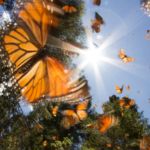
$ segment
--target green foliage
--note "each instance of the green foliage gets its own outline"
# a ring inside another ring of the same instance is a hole
[[[96,150],[93,148],[89,148],[82,146],[81,145],[80,150]]]
[[[13,82],[10,82],[10,68],[6,67],[5,66],[2,62],[1,60],[0,62],[0,77],[1,75],[0,82],[0,149],[9,149],[13,150],[18,149],[19,143],[21,142],[22,138],[22,137],[27,129],[26,119],[19,104],[17,97],[20,93],[18,88],[16,87],[15,89],[15,83],[16,85],[15,81],[13,86],[12,87]]]
[[[55,141],[55,143],[51,143],[51,147],[52,146],[60,150],[66,150],[66,149],[70,150],[71,145],[73,144],[71,140],[67,137],[64,137],[64,139],[61,143],[61,141]]]

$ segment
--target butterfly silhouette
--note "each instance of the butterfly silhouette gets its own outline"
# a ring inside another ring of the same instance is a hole
[[[121,47],[120,50],[120,55],[119,53],[118,57],[121,58],[124,63],[135,61],[133,58],[126,56],[124,51]]]
[[[101,24],[105,24],[105,23],[102,17],[96,12],[95,13],[95,20],[92,25],[91,27],[93,30],[94,31],[97,33],[101,32],[100,31],[100,28]]]
[[[58,6],[50,2],[46,1],[41,2],[37,0],[33,0],[33,2],[27,1],[23,6],[18,2],[19,7],[14,7],[14,17],[17,23],[6,24],[7,28],[6,33],[1,29],[0,33],[4,32],[2,40],[2,58],[6,65],[11,67],[11,72],[14,77],[13,81],[16,89],[18,85],[24,98],[30,102],[30,103],[35,104],[42,100],[49,99],[53,102],[61,102],[72,103],[72,101],[80,102],[80,97],[86,95],[88,91],[87,87],[87,83],[85,80],[81,82],[76,87],[76,81],[70,85],[72,74],[70,70],[61,62],[57,59],[49,55],[47,51],[48,51],[47,43],[51,43],[49,41],[53,42],[52,46],[58,45],[62,46],[65,42],[61,42],[54,37],[49,34],[50,29],[56,28],[58,26],[59,20],[58,14],[63,16],[63,10]],[[63,70],[68,69],[67,73]],[[72,48],[75,46],[69,44]],[[65,46],[63,48],[67,49]]]

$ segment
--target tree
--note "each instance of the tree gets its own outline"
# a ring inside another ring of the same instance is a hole
[[[120,99],[114,95],[110,97],[110,101],[103,104],[103,107],[105,107],[104,113],[113,110],[115,110],[114,114],[119,117],[119,122],[117,126],[112,127],[104,134],[99,134],[97,130],[93,129],[87,129],[85,126],[90,123],[95,123],[93,122],[97,120],[92,120],[90,117],[86,120],[84,122],[82,126],[84,126],[85,127],[83,131],[81,131],[87,135],[83,143],[83,145],[88,147],[89,148],[93,148],[96,150],[105,150],[107,149],[114,150],[118,149],[123,150],[140,150],[139,146],[140,140],[142,136],[148,136],[150,132],[150,127],[146,118],[143,117],[143,112],[138,112],[137,110],[138,106],[136,105],[130,107],[129,109],[125,108],[122,109],[118,103],[119,102],[116,101]],[[108,142],[112,146],[110,147],[107,146]],[[95,116],[97,116],[96,112],[95,111]]]
[[[73,143],[72,145],[70,144],[70,149],[74,150],[73,149],[80,143],[80,137],[83,134],[78,132],[82,129],[79,124],[71,127],[70,129],[64,129],[61,123],[62,119],[63,115],[62,117],[61,111],[69,109],[70,106],[72,110],[76,106],[71,106],[67,104],[60,103],[56,103],[52,104],[49,102],[45,102],[34,107],[33,111],[27,116],[27,117],[29,121],[29,133],[25,135],[23,141],[23,145],[25,145],[25,148],[30,150],[31,149],[33,150],[38,148],[41,149],[50,149],[52,150],[56,148],[61,147],[65,148],[65,143],[70,143],[66,138],[68,138]],[[36,119],[43,128],[38,132],[35,126],[35,123],[33,119]],[[59,109],[56,117],[52,115],[52,110],[54,107],[55,106],[59,106]],[[47,143],[46,147],[45,148],[42,144],[46,139]],[[58,137],[58,141],[53,140],[54,135]],[[89,102],[89,106],[88,109],[91,105]]]
[[[22,138],[21,138],[27,129],[28,128],[26,122],[27,121],[24,115],[17,99],[18,93],[19,95],[19,90],[15,89],[16,82],[13,79],[13,82],[10,82],[10,68],[6,67],[5,67],[4,63],[0,60],[0,102],[0,149],[10,149],[14,150],[21,146],[22,145],[19,146],[20,141],[21,143]],[[14,81],[14,85],[13,83]]]

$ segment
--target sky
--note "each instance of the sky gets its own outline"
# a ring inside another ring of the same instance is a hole
[[[82,19],[85,27],[90,27],[92,23],[89,21],[90,19],[95,20],[95,12],[99,13],[102,17],[106,24],[107,25],[101,25],[101,33],[92,33],[86,37],[90,39],[87,43],[87,45],[93,42],[99,46],[99,48],[94,47],[91,49],[92,53],[97,53],[99,57],[98,61],[91,63],[96,59],[97,55],[89,59],[91,59],[84,68],[84,73],[88,80],[89,86],[91,87],[92,99],[93,97],[92,104],[98,104],[98,107],[96,109],[97,112],[102,114],[103,112],[101,105],[107,101],[108,101],[110,96],[114,95],[114,94],[121,98],[127,95],[132,99],[134,99],[139,108],[138,111],[144,111],[144,117],[149,118],[150,114],[150,102],[149,104],[150,95],[150,41],[146,39],[147,30],[150,30],[150,18],[146,15],[143,12],[140,8],[140,0],[102,0],[101,6],[93,5],[93,0],[85,0],[85,6],[87,10],[85,14]],[[135,59],[135,62],[132,62],[125,64],[122,61],[118,56],[121,48],[123,48],[127,56],[129,56]],[[74,62],[80,65],[85,61],[86,57],[81,54]],[[116,85],[120,87],[124,84],[124,88],[122,94],[117,94],[115,87],[113,87]],[[130,90],[126,90],[126,86],[130,85]],[[102,44],[99,43],[102,42]]]
[[[90,29],[92,23],[89,21],[90,19],[94,20],[95,16],[95,12],[99,13],[102,17],[106,24],[101,26],[101,33],[93,33],[92,30],[88,30],[87,35],[87,42],[85,45],[89,47],[89,44],[93,42],[98,45],[99,48],[93,45],[94,46],[90,49],[91,55],[88,57],[82,54],[77,58],[72,61],[80,67],[84,65],[82,64],[87,64],[83,67],[84,73],[88,81],[88,83],[91,88],[92,100],[92,104],[98,104],[98,107],[96,107],[96,111],[102,114],[103,112],[101,106],[104,103],[109,100],[109,97],[115,94],[121,98],[127,95],[132,99],[134,99],[139,108],[138,111],[144,111],[144,117],[149,118],[150,114],[150,110],[149,109],[150,105],[149,101],[150,97],[150,48],[150,40],[146,40],[147,30],[150,30],[150,17],[144,14],[140,7],[140,0],[103,0],[100,6],[93,5],[93,0],[85,0],[85,4],[86,12],[82,19],[85,30]],[[126,54],[127,55],[135,59],[135,62],[124,64],[121,59],[118,58],[120,48],[123,48]],[[114,85],[116,85],[120,87],[124,84],[124,88],[122,94],[117,94]],[[23,107],[24,113],[26,114],[33,109],[30,107]],[[130,85],[130,90],[126,90],[126,86]],[[1,6],[0,10],[2,10]],[[102,42],[102,44],[99,43]]]

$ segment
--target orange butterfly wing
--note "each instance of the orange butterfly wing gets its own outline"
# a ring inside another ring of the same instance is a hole
[[[70,13],[78,11],[77,10],[75,7],[71,6],[70,5],[69,12]]]
[[[130,57],[126,57],[129,62],[136,61],[134,59]]]
[[[0,5],[4,5],[5,0],[0,0]]]
[[[62,124],[65,129],[69,129],[72,125],[74,125],[75,122],[73,118],[69,116],[65,116],[64,118],[63,116],[62,123]]]
[[[21,21],[26,23],[26,24],[31,30],[33,34],[34,38],[31,39],[32,36],[30,36],[25,31],[25,30],[18,26],[14,27],[11,31],[4,36],[5,49],[8,53],[8,56],[11,62],[15,65],[13,73],[22,91],[23,96],[31,103],[35,103],[43,98],[47,97],[51,97],[51,101],[62,101],[63,96],[65,96],[71,101],[81,95],[81,92],[83,95],[83,91],[87,92],[87,88],[85,91],[84,89],[80,90],[78,86],[71,87],[71,91],[68,84],[69,79],[71,75],[70,71],[64,72],[66,66],[56,59],[52,57],[48,57],[48,56],[36,61],[37,62],[33,64],[32,60],[37,54],[40,50],[39,49],[44,46],[47,40],[48,34],[48,25],[57,26],[59,20],[57,19],[48,13],[45,9],[44,5],[37,0],[34,0],[33,3],[28,3],[24,5],[24,9],[19,11],[19,22],[21,25]],[[69,97],[74,93],[73,90],[77,91],[72,99]],[[86,82],[84,82],[84,86],[86,89]],[[52,23],[47,20],[51,19]],[[39,48],[37,46],[35,45],[39,45]],[[32,42],[30,41],[35,40]]]
[[[130,90],[130,85],[129,85],[125,88],[128,90]]]
[[[60,112],[64,115],[71,116],[76,112],[73,110],[67,110]]]
[[[149,39],[149,35],[147,33],[146,38],[148,41]]]
[[[45,141],[42,143],[44,147],[45,146],[47,145],[47,141]]]
[[[94,0],[93,4],[100,6],[99,5],[101,4],[101,0]]]
[[[118,117],[111,115],[109,114],[112,112],[107,112],[107,113],[100,115],[96,121],[96,125],[95,128],[99,130],[100,133],[104,133],[111,127],[118,124]]]
[[[125,101],[125,99],[120,99],[122,100],[118,100],[119,103],[122,108],[125,104],[126,99]]]
[[[60,107],[56,106],[55,106],[52,111],[52,113],[55,117],[56,116],[58,108]]]
[[[58,141],[58,137],[57,136],[53,136],[52,139],[56,141]]]
[[[69,12],[69,5],[67,5],[61,8],[64,10],[66,11],[64,12]]]

